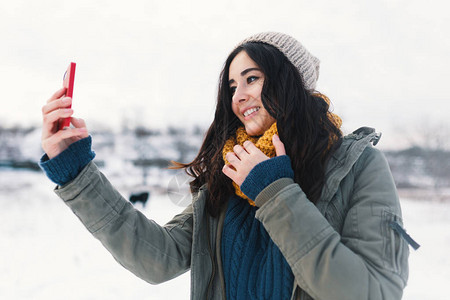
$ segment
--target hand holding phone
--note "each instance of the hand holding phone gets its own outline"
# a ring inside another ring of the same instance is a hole
[[[77,63],[71,62],[68,67],[64,75],[63,80],[63,85],[66,89],[66,93],[65,96],[73,98],[73,91],[75,74],[76,64]],[[64,119],[61,122],[60,128],[70,127],[71,118],[69,117]],[[71,109],[71,106],[67,107]]]

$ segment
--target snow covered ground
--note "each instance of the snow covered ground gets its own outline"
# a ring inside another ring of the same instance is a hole
[[[123,269],[101,245],[98,241],[93,238],[72,213],[53,192],[53,184],[41,173],[37,172],[0,170],[0,299],[166,299],[189,299],[189,272],[167,283],[155,286],[150,285]],[[405,226],[408,231],[422,246],[418,251],[410,251],[410,278],[403,299],[450,299],[446,290],[450,276],[450,202],[439,202],[402,199]],[[184,208],[174,204],[166,195],[153,196],[146,208],[140,207],[147,216],[162,224]]]

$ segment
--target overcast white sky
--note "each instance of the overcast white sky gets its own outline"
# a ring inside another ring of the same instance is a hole
[[[450,4],[446,1],[389,0],[377,1],[344,0],[338,1],[262,1],[161,1],[139,0],[23,1],[1,1],[0,8],[0,125],[35,125],[40,123],[41,107],[54,91],[60,88],[64,71],[71,60],[77,63],[73,106],[77,116],[85,118],[90,128],[106,124],[117,129],[124,122],[138,122],[149,127],[191,124],[206,126],[212,121],[219,73],[228,54],[239,41],[252,34],[267,30],[285,32],[295,37],[322,61],[317,89],[331,98],[335,110],[344,120],[344,130],[348,132],[361,126],[375,127],[384,134],[385,143],[396,143],[397,133],[406,128],[421,128],[421,124],[440,122],[448,127],[450,63]]]

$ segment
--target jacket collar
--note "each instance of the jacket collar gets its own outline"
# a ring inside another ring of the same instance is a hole
[[[373,144],[376,145],[381,137],[381,133],[376,133],[374,128],[366,127],[361,127],[350,134],[344,137],[340,146],[331,157],[327,165],[325,173],[326,181],[322,191],[322,195],[321,200],[317,203],[317,207],[321,210],[326,207],[328,203],[337,191],[340,183],[344,177],[348,174],[365,149]]]
[[[322,191],[322,196],[317,205],[318,209],[322,211],[325,209],[329,202],[337,191],[342,180],[350,171],[365,149],[370,146],[378,143],[381,137],[381,133],[377,133],[374,128],[366,127],[362,127],[349,134],[344,136],[340,146],[331,157],[327,165],[325,172],[326,181]],[[193,205],[197,206],[198,199],[206,197],[205,192],[207,192],[207,184],[203,184],[198,191],[193,197]],[[205,199],[202,199],[201,203],[204,205]]]

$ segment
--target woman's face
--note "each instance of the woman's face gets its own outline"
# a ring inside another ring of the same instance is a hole
[[[229,84],[232,95],[232,109],[234,113],[239,119],[245,127],[247,134],[251,136],[255,136],[262,135],[275,121],[263,106],[261,99],[261,94],[265,76],[258,66],[248,55],[245,51],[240,51],[232,61],[229,68]]]

